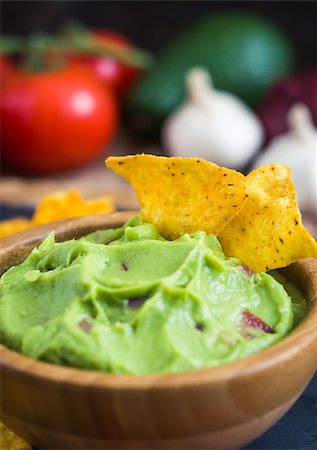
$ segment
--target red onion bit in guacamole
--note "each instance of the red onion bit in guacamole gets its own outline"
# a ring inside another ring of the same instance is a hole
[[[238,264],[237,267],[239,268],[248,275],[251,276],[252,276],[256,273],[254,271],[247,266],[243,264]]]
[[[127,263],[126,265],[123,261],[120,266],[120,270],[122,271],[126,271],[124,272],[128,271],[128,268]]]
[[[79,326],[84,332],[89,333],[93,325],[85,319],[82,319],[79,324]]]
[[[195,326],[196,330],[201,331],[199,332],[203,332],[205,329],[204,325],[200,323],[197,323]]]
[[[243,320],[243,324],[248,327],[261,330],[267,333],[271,333],[272,334],[276,332],[272,327],[263,321],[263,320],[251,313],[243,310],[242,314]]]
[[[129,299],[128,302],[128,306],[131,308],[137,308],[143,305],[146,300],[147,300],[147,296],[141,296],[139,297],[134,297]]]

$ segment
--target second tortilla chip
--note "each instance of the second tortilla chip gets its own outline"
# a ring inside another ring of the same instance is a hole
[[[31,220],[21,217],[17,217],[17,218],[5,220],[0,222],[0,239],[1,239],[17,232],[19,232],[29,228],[33,226],[32,225]]]
[[[248,198],[239,213],[230,224],[218,237],[224,250],[225,254],[242,259],[250,268],[257,272],[265,271],[276,268],[284,267],[302,258],[317,256],[317,244],[310,234],[302,225],[301,215],[297,203],[296,191],[291,179],[291,172],[289,168],[280,164],[270,164],[259,167],[246,176]]]
[[[174,239],[186,233],[191,233],[202,230],[210,234],[218,235],[231,221],[238,213],[246,198],[245,177],[236,171],[221,167],[201,159],[193,158],[161,157],[145,154],[122,157],[110,157],[105,161],[108,167],[131,183],[137,194],[141,205],[143,221],[154,223],[165,238]]]
[[[74,190],[66,191],[68,190],[59,190],[61,191],[56,191],[42,198],[38,206],[37,207],[34,215],[32,221],[33,226],[47,223],[68,218],[78,217],[90,214],[107,213],[114,212],[113,203],[111,197],[106,196],[87,201],[82,197],[78,191]]]

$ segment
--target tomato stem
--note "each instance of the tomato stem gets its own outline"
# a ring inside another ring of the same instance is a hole
[[[29,71],[35,73],[44,71],[48,69],[52,69],[54,70],[59,69],[66,65],[66,61],[64,56],[61,52],[53,51],[51,49],[51,40],[45,35],[39,34],[33,36],[27,41],[27,45],[24,50],[23,55],[24,67]]]
[[[26,38],[17,36],[5,35],[1,35],[0,54],[15,54],[20,55],[29,53],[40,54],[44,55],[48,53],[61,54],[64,56],[72,54],[110,57],[132,67],[147,68],[152,64],[153,58],[148,52],[131,47],[123,48],[113,43],[98,43],[94,38],[92,34],[83,27],[73,26],[66,27],[62,36],[53,36],[41,34],[31,36]]]

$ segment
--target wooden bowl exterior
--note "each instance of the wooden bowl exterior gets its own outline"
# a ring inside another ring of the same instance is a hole
[[[311,378],[317,366],[317,260],[310,258],[294,264],[283,270],[284,274],[304,291],[309,301],[309,313],[300,325],[284,340],[263,352],[243,360],[220,367],[170,375],[122,376],[62,367],[33,360],[10,350],[0,345],[1,418],[6,425],[38,448],[73,449],[224,449],[239,448],[260,435],[276,422],[294,403]],[[121,225],[133,213],[118,213],[111,215],[100,215],[60,222],[25,231],[0,241],[0,265],[3,270],[23,260],[27,253],[54,228],[59,241],[80,236],[99,228],[107,228]]]

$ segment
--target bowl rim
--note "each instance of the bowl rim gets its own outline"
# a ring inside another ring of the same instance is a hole
[[[304,293],[309,299],[309,310],[302,322],[283,339],[270,347],[243,359],[214,367],[200,369],[183,372],[134,375],[108,373],[100,371],[63,366],[47,362],[36,360],[12,350],[0,343],[0,376],[2,371],[12,371],[30,377],[34,377],[51,382],[61,382],[74,385],[96,388],[142,390],[148,386],[155,390],[180,388],[226,381],[244,375],[250,375],[280,363],[286,362],[291,357],[315,341],[317,347],[317,258],[306,258],[287,267],[286,272],[305,274],[309,285]],[[17,233],[0,241],[0,258],[10,250],[40,242],[53,228],[58,236],[65,228],[68,233],[80,229],[90,229],[111,228],[113,223],[123,222],[139,212],[133,211],[110,214],[94,215],[54,222]]]

